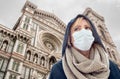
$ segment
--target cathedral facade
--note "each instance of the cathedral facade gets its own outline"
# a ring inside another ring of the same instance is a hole
[[[23,7],[22,10],[22,14],[17,21],[13,29],[10,29],[0,24],[0,79],[47,79],[48,76],[51,68],[53,64],[61,59],[61,52],[63,39],[66,26],[64,22],[60,20],[57,16],[51,13],[38,9],[36,5],[28,1],[27,1]],[[89,8],[87,8],[84,12],[83,14],[89,17],[90,19],[94,24],[100,36],[109,56],[109,58],[120,66],[120,63],[119,54],[114,43],[113,42],[111,37],[106,27],[104,20],[104,18],[96,13],[96,12]]]

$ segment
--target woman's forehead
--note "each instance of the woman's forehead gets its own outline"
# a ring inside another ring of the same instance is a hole
[[[72,28],[78,25],[79,25],[84,22],[84,24],[86,24],[90,26],[89,22],[85,19],[82,17],[81,18],[77,18],[75,22],[73,23]]]

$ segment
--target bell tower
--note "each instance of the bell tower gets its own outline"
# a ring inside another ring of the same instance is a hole
[[[120,60],[119,56],[120,58],[119,52],[118,52],[116,47],[113,41],[107,28],[105,24],[105,22],[104,18],[90,8],[87,8],[84,12],[83,14],[87,16],[93,23],[94,24],[97,31],[101,39],[103,44],[104,44],[105,49],[107,50],[107,54],[108,54],[110,59],[120,66]]]

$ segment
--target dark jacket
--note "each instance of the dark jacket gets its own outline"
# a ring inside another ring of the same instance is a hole
[[[60,61],[55,64],[53,66],[51,70],[51,72],[49,78],[50,79],[67,79],[63,70],[62,63],[62,61]],[[116,64],[111,61],[110,62],[110,74],[108,79],[120,79],[120,70],[118,68]]]
[[[101,45],[104,49],[105,49],[97,32],[93,24],[86,16],[82,15],[78,14],[80,15],[78,15],[68,23],[65,33],[63,42],[62,51],[62,56],[66,53],[65,50],[66,52],[66,47],[69,47],[68,43],[69,41],[68,40],[70,33],[70,31],[71,27],[76,20],[77,18],[82,17],[87,20],[90,24],[92,29],[91,28],[94,38],[95,38],[94,43],[97,44]],[[62,63],[62,61],[57,62],[54,66],[53,64],[52,70],[51,70],[49,79],[67,79],[63,70]],[[110,61],[110,74],[109,79],[120,79],[120,71],[116,64],[114,64],[114,63]]]

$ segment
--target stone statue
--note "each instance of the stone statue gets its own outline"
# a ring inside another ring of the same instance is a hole
[[[37,56],[34,56],[34,63],[37,63]]]
[[[43,58],[41,58],[41,65],[44,66],[45,64],[45,59]]]
[[[26,59],[29,60],[30,60],[30,54],[31,53],[27,52],[27,56]]]
[[[5,51],[7,47],[7,43],[5,42],[3,42],[3,44],[1,48],[1,50]]]

